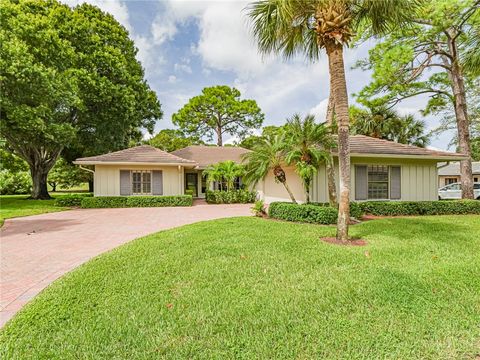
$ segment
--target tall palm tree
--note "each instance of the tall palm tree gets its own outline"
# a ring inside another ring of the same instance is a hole
[[[341,241],[348,241],[350,182],[349,117],[348,110],[348,98],[343,57],[343,47],[351,43],[356,30],[360,28],[373,34],[380,34],[386,32],[390,26],[401,23],[409,19],[409,14],[415,4],[416,0],[258,0],[248,7],[248,14],[253,23],[253,32],[262,53],[277,53],[289,58],[299,53],[303,53],[309,60],[317,60],[321,49],[325,49],[329,60],[330,85],[335,103],[335,112],[338,123],[338,150],[340,177],[340,190],[339,213],[337,227],[337,239]]]
[[[314,115],[308,115],[302,119],[297,113],[287,120],[286,132],[288,147],[286,158],[288,164],[295,164],[296,170],[302,180],[306,197],[306,203],[310,202],[310,188],[315,174],[321,165],[330,161],[330,149],[335,146],[328,129],[324,124],[316,124]]]
[[[392,120],[391,124],[389,126],[389,131],[388,140],[394,141],[400,143],[412,145],[420,147],[426,147],[429,143],[429,136],[425,132],[425,122],[421,120],[416,119],[413,115],[409,114]]]
[[[293,203],[297,203],[295,198],[287,183],[286,175],[283,166],[286,162],[286,144],[284,135],[276,135],[273,139],[261,138],[256,143],[251,152],[247,153],[243,155],[243,161],[246,162],[244,179],[247,184],[255,185],[266,177],[270,171],[272,171],[276,182],[281,183],[285,188]]]

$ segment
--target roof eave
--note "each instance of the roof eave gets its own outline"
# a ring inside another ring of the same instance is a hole
[[[354,153],[350,153],[350,157],[383,158],[387,158],[410,159],[424,159],[428,160],[449,161],[455,161],[457,160],[460,161],[468,158],[465,156],[453,154],[451,155],[422,155],[400,154],[386,154],[364,153]],[[333,154],[333,156],[338,156],[338,154]]]
[[[198,165],[194,162],[190,163],[167,163],[145,162],[136,162],[114,161],[101,161],[81,160],[73,161],[73,164],[80,165],[132,165],[155,166],[175,166],[194,167]]]

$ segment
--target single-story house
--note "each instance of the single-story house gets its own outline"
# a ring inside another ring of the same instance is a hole
[[[94,165],[94,196],[150,195],[183,195],[187,189],[193,189],[195,197],[205,197],[206,183],[202,172],[207,166],[223,161],[230,160],[240,163],[243,154],[250,151],[239,147],[191,146],[169,153],[147,145],[143,145],[102,155],[77,159],[74,163],[80,165]],[[367,200],[438,200],[437,187],[437,163],[464,160],[463,154],[427,149],[364,136],[350,136],[351,166],[351,199],[360,201]],[[276,183],[273,174],[269,173],[256,187],[259,197],[269,203],[273,201],[289,201],[288,195],[282,184]],[[327,179],[325,167],[321,167],[312,183],[311,200],[317,202],[328,202]],[[297,201],[304,201],[305,197],[301,181],[292,166],[285,166],[287,181]],[[338,189],[338,162],[334,154],[337,178]]]
[[[455,162],[450,164],[443,164],[439,166],[438,171],[438,186],[441,187],[454,183],[460,182],[460,162]],[[472,162],[472,173],[474,182],[480,182],[480,162]]]

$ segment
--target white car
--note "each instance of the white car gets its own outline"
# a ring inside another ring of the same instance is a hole
[[[438,195],[440,200],[447,199],[460,199],[462,198],[462,194],[461,187],[460,183],[453,183],[443,187],[438,190]],[[474,198],[478,200],[480,200],[480,183],[474,183]]]

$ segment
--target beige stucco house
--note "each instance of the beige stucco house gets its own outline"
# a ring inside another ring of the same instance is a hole
[[[441,187],[454,183],[460,182],[460,162],[456,162],[450,164],[448,163],[440,165],[438,169],[438,186]],[[480,162],[472,162],[472,169],[473,181],[476,183],[480,182]]]
[[[94,196],[160,195],[183,195],[187,189],[193,190],[194,197],[205,197],[206,183],[202,173],[209,165],[228,160],[240,162],[243,154],[250,151],[239,147],[192,146],[169,153],[160,150],[150,146],[145,145],[97,156],[77,159],[74,163],[78,165],[94,165]],[[438,199],[437,190],[438,176],[437,163],[460,160],[464,158],[462,154],[426,149],[358,135],[350,137],[351,163],[351,200],[357,201],[372,200],[434,200]],[[268,203],[275,201],[288,201],[289,197],[282,184],[276,183],[272,174],[268,174],[265,179],[256,185],[257,194]],[[327,181],[325,167],[320,167],[312,185],[312,202],[328,202]],[[293,167],[285,166],[287,181],[297,200],[304,201],[305,197],[301,182]]]

